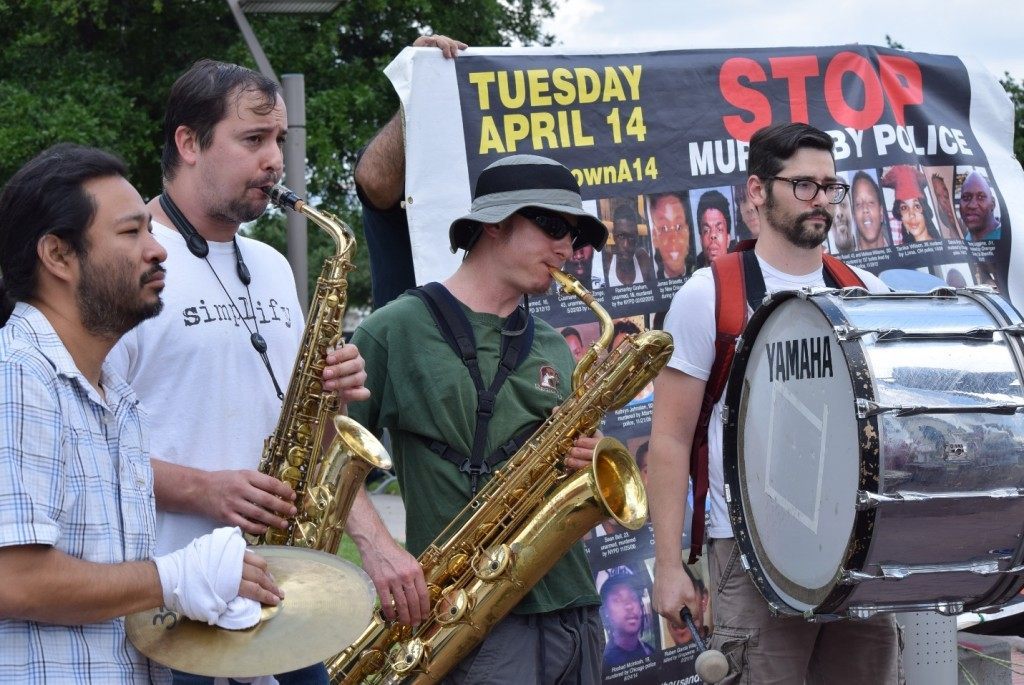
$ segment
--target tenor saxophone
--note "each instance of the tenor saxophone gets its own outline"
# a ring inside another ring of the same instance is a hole
[[[651,381],[666,363],[672,351],[671,335],[656,330],[630,336],[595,365],[613,339],[612,320],[575,278],[554,269],[551,273],[565,292],[584,301],[601,321],[601,335],[574,369],[572,394],[509,460],[419,558],[430,595],[432,613],[415,629],[388,621],[377,613],[360,638],[342,653],[326,662],[333,683],[358,684],[437,683],[453,669],[587,531],[609,516],[631,531],[640,528],[647,518],[647,497],[636,462],[620,442],[606,436],[595,447],[592,466],[572,473],[566,472],[564,457],[579,436],[593,434],[605,413],[623,406]]]
[[[330,235],[335,243],[335,254],[325,260],[309,308],[302,340],[276,428],[266,440],[259,467],[262,473],[278,478],[294,488],[297,513],[283,530],[273,528],[250,540],[257,544],[290,545],[336,553],[352,503],[366,476],[374,468],[391,469],[391,460],[384,448],[372,433],[349,418],[339,414],[336,394],[323,388],[322,375],[328,352],[342,343],[342,324],[347,301],[347,273],[353,269],[351,261],[355,240],[351,229],[335,215],[314,209],[283,185],[276,185],[265,191],[275,205],[301,213]],[[323,444],[328,421],[333,423],[335,435],[326,450]]]

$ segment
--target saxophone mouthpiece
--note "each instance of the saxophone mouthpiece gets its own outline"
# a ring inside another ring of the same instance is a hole
[[[263,188],[264,193],[267,194],[273,204],[283,208],[288,208],[299,211],[299,204],[304,202],[291,190],[282,184],[278,183],[270,187]]]

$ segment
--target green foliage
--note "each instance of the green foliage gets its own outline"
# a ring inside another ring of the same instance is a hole
[[[369,304],[371,297],[371,285],[366,244],[362,237],[361,221],[358,208],[351,205],[344,205],[339,208],[323,205],[323,210],[336,214],[351,227],[357,236],[356,252],[352,259],[356,267],[348,276],[348,296],[349,306]],[[308,293],[312,296],[324,261],[335,253],[335,246],[333,240],[312,222],[308,222],[307,244],[308,274]],[[287,231],[285,215],[279,211],[272,210],[244,229],[244,233],[248,236],[269,244],[282,253],[286,253]]]
[[[120,154],[128,162],[134,183],[147,198],[160,192],[159,157],[163,108],[171,83],[195,60],[206,57],[255,66],[225,0],[0,0],[0,147],[0,184],[33,155],[55,142],[68,141],[100,146]],[[254,14],[248,18],[276,73],[304,73],[307,103],[308,191],[319,204],[349,221],[361,238],[361,227],[353,191],[352,170],[357,151],[396,110],[398,102],[381,69],[420,34],[437,32],[456,37],[472,45],[549,44],[553,38],[540,34],[540,21],[553,13],[553,0],[364,0],[343,3],[331,16],[309,18]],[[353,305],[369,302],[369,279],[364,240],[349,293]],[[268,215],[252,231],[283,249],[284,220]],[[311,231],[309,262],[314,280],[324,255],[332,248],[322,236]]]
[[[905,49],[905,46],[901,43],[892,38],[889,34],[886,34],[885,37],[886,46],[892,49]]]
[[[1007,71],[1000,83],[1007,93],[1014,107],[1015,114],[1014,137],[1014,153],[1018,161],[1024,162],[1024,79],[1017,82]]]

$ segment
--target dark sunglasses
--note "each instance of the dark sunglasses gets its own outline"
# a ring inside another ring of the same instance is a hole
[[[524,207],[515,212],[533,223],[552,239],[559,240],[569,234],[574,249],[581,246],[579,228],[571,224],[559,213],[532,207]]]

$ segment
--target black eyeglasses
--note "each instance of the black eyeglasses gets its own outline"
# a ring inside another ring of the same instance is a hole
[[[789,182],[792,186],[794,197],[802,201],[811,201],[816,197],[819,191],[823,191],[827,202],[831,204],[838,204],[842,202],[850,188],[847,184],[836,182],[821,184],[809,179],[793,179],[785,177],[775,176],[768,179]]]
[[[572,225],[565,217],[558,213],[533,207],[520,208],[516,213],[532,222],[547,235],[555,240],[560,240],[566,236],[570,236],[574,249],[579,246],[580,235],[577,227]]]

